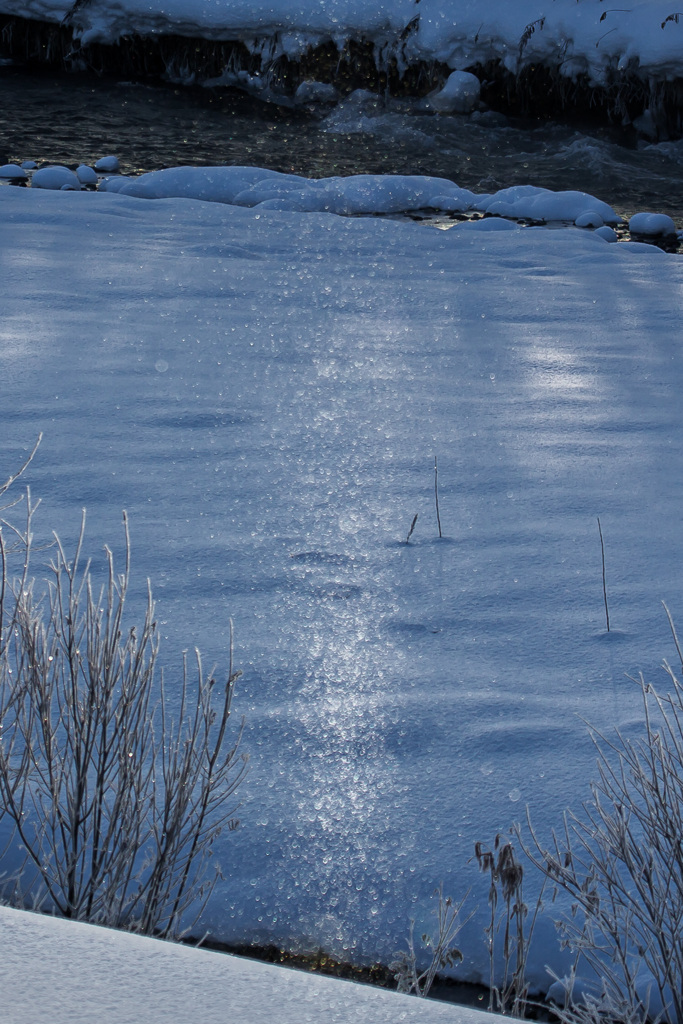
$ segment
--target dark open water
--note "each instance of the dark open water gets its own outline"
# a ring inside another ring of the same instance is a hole
[[[576,188],[599,196],[625,217],[641,209],[669,213],[683,228],[683,142],[653,144],[618,129],[509,119],[494,113],[466,117],[434,115],[421,109],[420,103],[355,94],[336,106],[293,109],[262,102],[237,91],[154,84],[138,84],[82,75],[30,74],[13,66],[0,66],[0,158],[13,161],[31,160],[77,166],[111,153],[119,157],[124,174],[183,164],[248,164],[315,177],[361,173],[431,174],[450,178],[460,185],[481,192],[521,183],[560,189]]]

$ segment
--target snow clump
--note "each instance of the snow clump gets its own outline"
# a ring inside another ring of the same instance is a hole
[[[119,173],[120,167],[118,157],[109,155],[101,158],[95,163],[95,170],[104,173]]]
[[[539,222],[561,222],[574,223],[586,213],[598,214],[604,223],[614,225],[620,223],[620,218],[608,204],[586,193],[578,191],[567,191],[553,192],[547,189],[528,185],[512,187],[498,191],[485,202],[478,201],[477,208],[491,214],[516,219],[527,219]]]
[[[478,102],[480,97],[480,84],[476,76],[468,72],[454,71],[450,76],[442,89],[430,94],[427,98],[430,107],[439,113],[453,113],[466,114],[471,112]]]
[[[94,169],[87,165],[79,165],[76,171],[76,174],[79,180],[83,184],[97,184],[98,180],[98,177]]]
[[[0,178],[6,180],[23,180],[27,178],[25,171],[19,166],[11,163],[0,166]]]
[[[337,90],[333,85],[316,81],[303,81],[296,90],[294,98],[296,103],[335,103],[339,98],[339,94]]]
[[[676,235],[676,227],[674,221],[668,215],[645,212],[641,212],[634,215],[629,222],[629,231],[634,234],[651,237],[659,237],[672,235]]]
[[[32,179],[32,187],[53,190],[63,190],[61,189],[80,191],[81,187],[81,183],[75,173],[64,166],[56,165],[40,169],[35,172]]]
[[[574,222],[576,227],[585,228],[592,228],[596,229],[603,226],[604,222],[601,216],[596,211],[586,211],[576,218]]]

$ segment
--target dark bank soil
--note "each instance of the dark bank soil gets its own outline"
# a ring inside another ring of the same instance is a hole
[[[272,964],[395,990],[396,984],[392,971],[387,965],[377,964],[365,967],[337,960],[320,950],[310,954],[288,952],[275,946],[260,946],[245,944],[225,944],[208,938],[199,941],[195,938],[187,938],[187,944],[198,945],[202,948]],[[433,999],[486,1011],[489,1009],[489,990],[483,985],[461,982],[438,974],[428,996]],[[552,1011],[542,1005],[528,1005],[527,1020],[556,1021]]]

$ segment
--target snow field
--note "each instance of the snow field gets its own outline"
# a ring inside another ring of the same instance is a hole
[[[486,886],[472,863],[473,846],[529,813],[542,834],[587,796],[595,758],[581,716],[604,730],[637,731],[641,711],[627,672],[662,681],[657,668],[671,648],[660,600],[681,618],[681,453],[680,260],[647,245],[609,244],[592,232],[528,228],[492,219],[438,231],[418,225],[198,201],[5,187],[0,190],[1,260],[0,394],[5,477],[42,429],[45,439],[26,479],[43,503],[40,519],[46,539],[55,528],[69,545],[86,505],[94,560],[105,540],[120,551],[119,509],[130,513],[134,574],[154,582],[169,687],[181,647],[197,643],[209,664],[227,662],[228,616],[236,622],[236,663],[244,672],[234,707],[247,718],[244,744],[253,766],[243,791],[242,828],[216,844],[224,874],[202,921],[218,938],[326,950],[345,959],[387,961],[404,945],[410,917],[417,917],[416,935],[430,929],[430,897],[438,882],[457,899],[469,886],[475,916],[460,935],[464,978],[485,979]],[[551,922],[544,918],[531,964],[533,981],[544,983],[546,962],[562,970]],[[612,633],[604,633],[597,514],[605,534]],[[438,455],[443,541],[437,535],[433,502],[433,456]],[[419,518],[409,545],[404,541],[415,512]]]
[[[79,923],[54,919],[0,907],[0,944],[3,966],[3,1020],[10,1024],[91,1024],[94,1016],[103,1024],[190,1024],[199,1020],[204,1024],[271,1024],[354,1024],[361,1021],[384,1024],[493,1024],[492,1015],[242,959]]]

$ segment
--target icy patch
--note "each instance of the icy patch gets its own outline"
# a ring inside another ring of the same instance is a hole
[[[49,432],[50,453],[31,470],[31,489],[50,498],[50,513],[40,525],[71,538],[86,500],[93,523],[90,548],[97,553],[127,507],[135,527],[136,574],[160,580],[164,637],[177,648],[188,636],[220,663],[229,641],[223,624],[236,608],[237,664],[247,669],[237,711],[248,716],[245,743],[255,765],[244,786],[245,828],[216,842],[215,855],[231,871],[213,895],[204,924],[225,941],[330,942],[347,958],[389,956],[404,943],[409,919],[441,878],[461,892],[481,880],[470,861],[473,842],[528,805],[546,832],[587,788],[596,759],[579,714],[604,731],[634,721],[641,708],[622,676],[657,669],[668,643],[658,598],[681,606],[683,478],[671,470],[671,450],[683,443],[678,403],[683,370],[673,359],[683,264],[651,246],[607,246],[582,230],[522,229],[494,217],[445,233],[403,223],[274,215],[208,202],[147,202],[98,193],[70,197],[9,187],[1,189],[3,268],[3,430],[9,463],[41,428]],[[612,560],[619,647],[593,640],[602,610],[596,586],[594,511],[604,509]],[[485,970],[485,900],[472,893],[477,915],[462,942],[470,978]],[[195,184],[245,190],[270,178],[259,168],[221,168],[212,184],[206,168]],[[438,539],[433,498],[433,452],[439,455],[443,524],[450,543]],[[452,182],[410,179],[433,196],[462,194]],[[271,174],[271,180],[316,194],[317,183]],[[548,943],[538,957],[564,972]],[[411,517],[420,514],[412,544],[404,543]]]
[[[478,220],[466,221],[456,225],[456,230],[461,231],[493,232],[518,231],[522,230],[519,225],[511,221],[500,218],[492,218]]]

